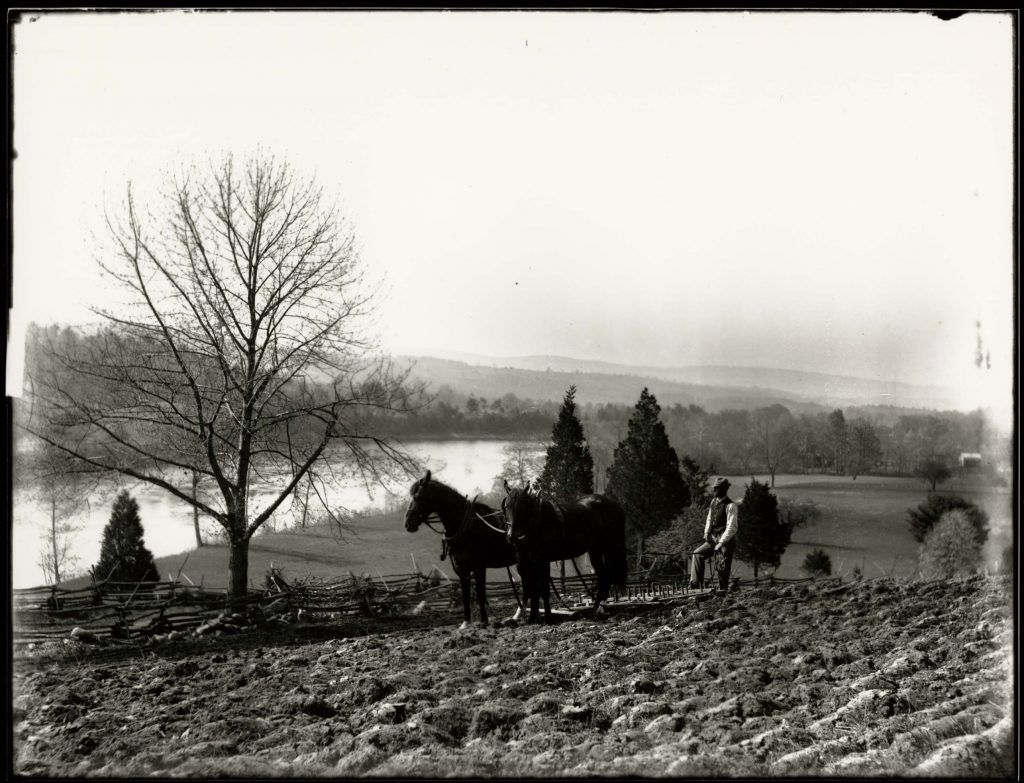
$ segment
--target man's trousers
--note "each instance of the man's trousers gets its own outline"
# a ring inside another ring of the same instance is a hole
[[[705,561],[714,555],[715,544],[705,541],[691,554],[690,582],[703,587],[704,577]],[[732,561],[735,548],[735,538],[732,538],[723,545],[721,550],[722,560],[718,575],[719,581],[718,588],[725,591],[728,587]]]

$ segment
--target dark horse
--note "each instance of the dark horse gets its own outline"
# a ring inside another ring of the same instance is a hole
[[[545,562],[574,558],[587,552],[597,578],[597,593],[595,597],[595,616],[604,614],[602,603],[607,599],[612,585],[625,588],[627,569],[625,530],[625,514],[621,506],[613,500],[601,494],[588,495],[570,504],[556,504],[528,488],[514,488],[505,483],[507,495],[503,505],[510,543],[532,560]]]
[[[517,564],[516,550],[507,539],[501,512],[479,502],[472,501],[452,488],[432,479],[429,469],[423,478],[416,481],[410,489],[411,500],[405,516],[405,527],[410,532],[416,532],[422,522],[429,525],[428,518],[433,513],[439,517],[443,526],[443,550],[450,553],[453,567],[460,580],[463,601],[464,625],[471,621],[471,578],[475,578],[481,625],[487,625],[486,592],[486,569],[507,567]],[[525,590],[536,591],[527,574],[520,570]]]

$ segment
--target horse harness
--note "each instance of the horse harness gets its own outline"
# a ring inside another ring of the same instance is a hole
[[[474,511],[475,504],[479,496],[476,496],[472,502],[466,497],[466,509],[458,530],[453,536],[449,536],[444,530],[439,531],[435,529],[431,523],[425,518],[424,522],[429,528],[442,536],[442,551],[440,557],[441,561],[445,560],[452,544],[463,538],[472,526],[474,516],[490,529],[504,536],[505,531],[496,527],[488,522],[484,515]],[[498,516],[502,512],[491,512],[486,517]]]
[[[450,550],[450,545],[463,537],[469,530],[474,516],[478,519],[487,527],[503,536],[505,535],[506,531],[495,526],[487,521],[487,517],[503,516],[502,512],[498,511],[491,512],[485,516],[473,510],[479,496],[477,495],[472,502],[466,497],[466,510],[457,532],[452,536],[448,536],[444,530],[437,531],[428,520],[424,519],[424,523],[433,531],[441,535],[442,539],[442,551],[440,557],[441,562],[445,560]],[[513,588],[517,603],[522,610],[523,602],[512,578],[510,569],[506,567],[510,583]]]
[[[557,519],[560,538],[564,541],[567,539],[566,532],[565,519],[564,512],[561,505],[545,497],[542,496],[538,498],[538,512],[542,511],[544,502],[547,502],[549,506],[553,509],[556,520]]]

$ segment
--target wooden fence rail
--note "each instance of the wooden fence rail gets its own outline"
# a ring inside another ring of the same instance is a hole
[[[372,616],[427,608],[442,611],[461,607],[461,593],[457,580],[436,569],[429,574],[349,575],[329,582],[289,583],[272,570],[264,590],[253,590],[243,600],[229,605],[227,591],[173,581],[140,584],[108,583],[80,588],[40,587],[13,591],[14,642],[20,644],[66,638],[72,631],[98,638],[131,638],[207,628],[236,631],[239,625],[272,622],[300,622],[307,616],[326,622],[338,615],[362,614]],[[643,603],[693,595],[683,578],[651,578],[645,573],[630,574],[625,589],[614,591],[609,603]],[[568,574],[564,577],[552,577],[552,608],[579,609],[590,603],[595,586],[594,574]],[[488,602],[514,605],[522,596],[521,582],[506,578],[487,582]],[[764,583],[789,584],[810,580],[764,579]]]

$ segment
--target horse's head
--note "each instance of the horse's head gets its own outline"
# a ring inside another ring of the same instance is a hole
[[[410,489],[411,500],[405,516],[405,526],[408,532],[415,532],[418,528],[435,509],[430,501],[431,497],[431,471],[427,470],[425,476],[414,483]]]
[[[528,540],[535,537],[535,530],[539,521],[541,500],[539,494],[531,490],[529,484],[522,488],[512,487],[505,481],[506,498],[502,502],[502,509],[506,522],[506,533],[508,541],[514,546],[520,546]]]

